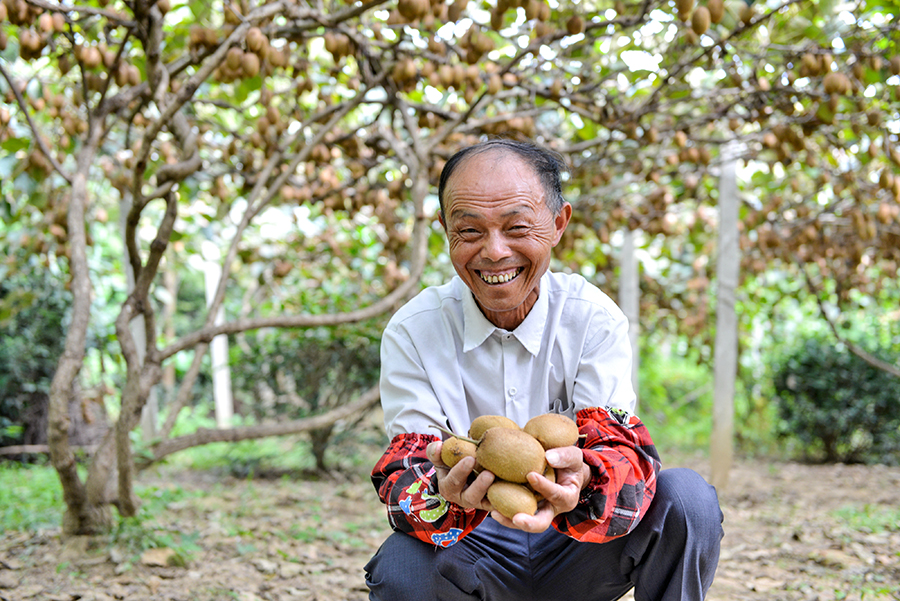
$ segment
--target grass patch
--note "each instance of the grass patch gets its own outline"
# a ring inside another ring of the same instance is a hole
[[[862,507],[844,507],[832,512],[835,519],[856,531],[875,534],[879,533],[900,531],[900,507],[890,507],[874,505],[866,505]]]
[[[50,465],[25,465],[10,462],[0,464],[0,531],[34,531],[59,528],[64,510],[61,486],[56,472]]]

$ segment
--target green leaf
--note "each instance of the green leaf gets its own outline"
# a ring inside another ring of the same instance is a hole
[[[31,141],[26,138],[22,138],[10,137],[0,145],[0,148],[6,152],[13,154],[21,150],[27,149],[30,145]],[[2,157],[5,159],[12,159],[14,163],[16,160],[14,156]]]
[[[12,150],[9,150],[10,154],[0,157],[0,179],[6,179],[12,176],[17,160],[13,153],[16,151]],[[3,144],[3,149],[8,150],[5,146],[7,144]]]

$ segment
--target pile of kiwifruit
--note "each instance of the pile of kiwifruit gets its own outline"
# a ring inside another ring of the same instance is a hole
[[[572,419],[561,414],[548,413],[531,418],[523,428],[507,417],[495,415],[478,416],[470,425],[467,437],[453,435],[443,442],[441,460],[449,467],[455,466],[463,457],[472,456],[476,458],[475,473],[486,469],[495,475],[495,480],[488,489],[487,498],[495,509],[510,519],[518,513],[535,514],[542,496],[531,488],[526,477],[529,472],[537,472],[555,483],[555,470],[546,463],[544,452],[548,449],[575,445],[579,437],[578,427]]]

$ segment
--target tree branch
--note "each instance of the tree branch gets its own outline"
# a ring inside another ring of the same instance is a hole
[[[194,433],[161,442],[151,447],[152,457],[136,464],[137,469],[143,469],[169,455],[185,449],[216,442],[233,442],[275,436],[289,435],[330,426],[341,420],[367,410],[376,404],[380,398],[380,391],[377,384],[351,402],[319,415],[282,423],[265,424],[227,429],[201,429]]]
[[[72,175],[66,172],[50,151],[40,133],[37,125],[32,118],[27,109],[27,104],[18,87],[4,67],[2,62],[0,62],[0,72],[14,95],[22,113],[25,117],[32,132],[34,140],[41,152],[54,168],[71,187],[73,180]]]
[[[159,432],[160,439],[167,439],[174,428],[178,415],[192,397],[193,390],[193,386],[201,370],[203,359],[208,348],[208,344],[202,343],[195,347],[192,362],[189,368],[181,382],[175,400],[171,404],[164,424]]]
[[[801,264],[801,268],[810,292],[815,298],[822,316],[825,320],[837,340],[844,345],[855,355],[877,369],[887,372],[895,377],[900,378],[900,368],[892,364],[882,360],[872,355],[854,343],[841,336],[833,319],[829,316],[823,301],[820,295],[820,291],[807,271],[798,260],[798,264]]]

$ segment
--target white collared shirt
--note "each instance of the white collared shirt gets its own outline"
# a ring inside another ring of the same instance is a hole
[[[504,415],[522,426],[533,416],[552,411],[574,417],[576,412],[587,407],[612,407],[634,412],[635,396],[631,382],[631,350],[626,317],[607,295],[578,275],[546,272],[541,279],[539,297],[524,321],[512,332],[497,328],[484,317],[467,287],[457,275],[447,284],[427,288],[396,312],[384,331],[381,347],[381,396],[387,434],[391,438],[401,433],[442,434],[431,425],[440,425],[464,436],[472,420],[479,415]]]

